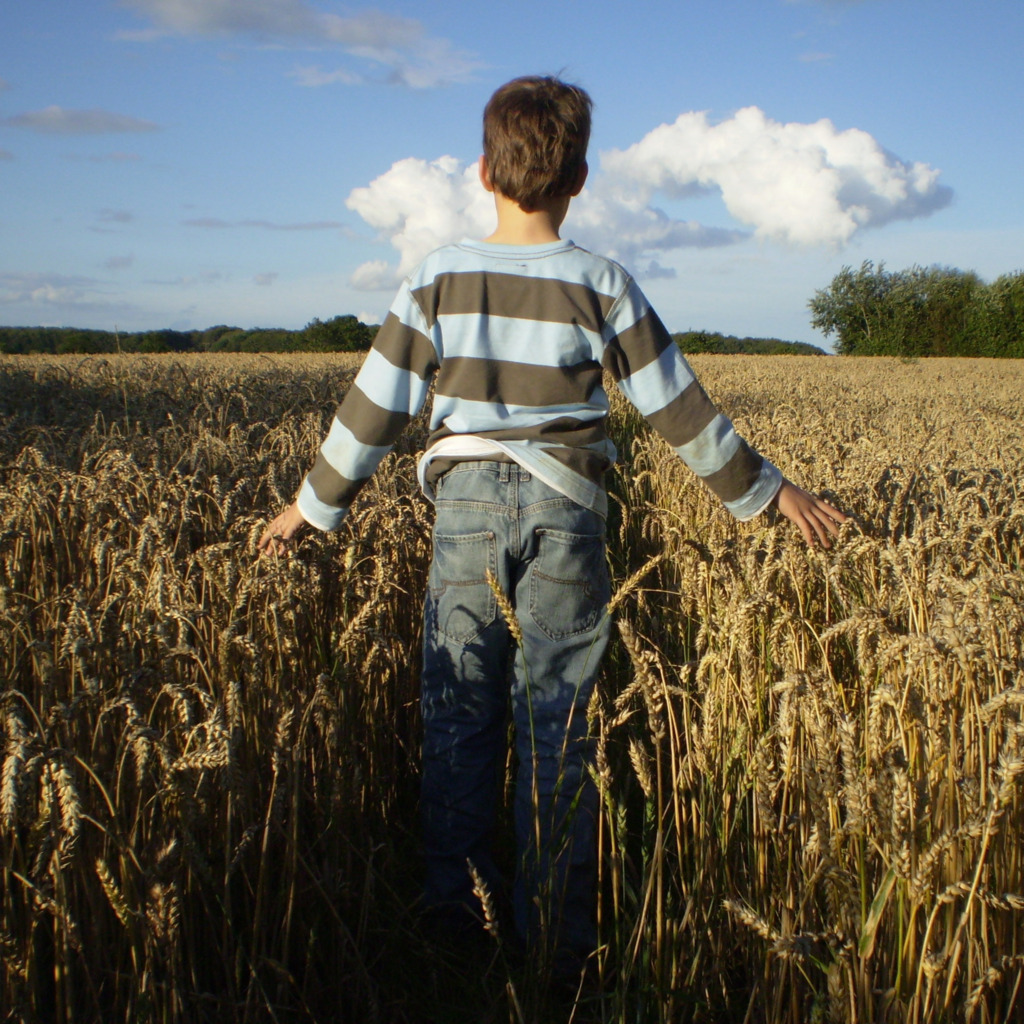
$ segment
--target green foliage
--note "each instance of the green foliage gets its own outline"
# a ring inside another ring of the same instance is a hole
[[[818,290],[808,304],[812,314],[811,325],[828,336],[836,335],[836,349],[840,354],[891,355],[909,358],[924,356],[969,356],[1024,357],[1024,272],[1004,276],[988,286],[974,272],[937,266],[915,267],[893,272],[887,271],[884,264],[865,261],[857,271],[844,266],[827,288]]]
[[[325,322],[315,317],[299,332],[280,329],[245,329],[221,324],[206,329],[183,332],[169,329],[137,333],[111,332],[70,328],[0,327],[0,353],[123,353],[200,352],[354,352],[368,351],[379,327],[361,322],[352,314],[337,316]],[[676,333],[672,336],[684,353],[753,354],[789,354],[824,355],[820,348],[804,343],[762,338],[742,338],[701,330]],[[1019,310],[1024,310],[1019,288],[1015,300]]]
[[[196,332],[183,332],[164,329],[136,334],[115,337],[115,343],[120,346],[121,351],[147,353],[174,352],[184,352],[194,350],[194,340]]]
[[[1011,355],[1017,357],[1024,357],[1024,270],[1001,276],[984,290],[971,310],[970,330],[978,349],[977,354],[982,356]]]
[[[718,354],[751,354],[768,355],[785,354],[808,355],[821,355],[826,354],[819,348],[805,343],[761,338],[739,338],[701,330],[676,333],[671,336],[685,354],[711,353]]]
[[[204,330],[178,331],[169,329],[132,333],[66,328],[27,327],[0,327],[0,353],[12,354],[45,353],[49,354],[86,353],[243,352],[351,352],[368,350],[378,327],[363,324],[353,315],[342,315],[325,322],[315,319],[302,330],[294,331],[276,328],[248,330],[221,324]]]
[[[224,328],[218,327],[204,333],[204,341],[206,335],[210,335],[208,342],[204,345],[209,351],[222,352],[236,352],[242,350],[242,346],[251,333],[238,328]]]
[[[307,351],[349,352],[365,351],[370,348],[375,331],[361,322],[354,315],[340,315],[324,323],[316,317],[307,325],[304,332]]]

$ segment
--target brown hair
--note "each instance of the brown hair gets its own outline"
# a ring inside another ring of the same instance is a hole
[[[585,162],[590,133],[592,101],[583,89],[553,77],[529,76],[512,80],[495,91],[485,108],[483,124],[483,146],[492,184],[501,193],[528,211],[536,208],[543,200],[572,195]]]

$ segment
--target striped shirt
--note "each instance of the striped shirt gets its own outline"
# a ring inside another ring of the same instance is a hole
[[[299,510],[310,523],[326,531],[340,526],[354,497],[409,422],[423,408],[432,379],[435,386],[421,480],[431,498],[429,464],[439,442],[449,450],[460,437],[481,439],[578,503],[604,514],[608,505],[602,477],[617,455],[604,429],[609,403],[601,378],[607,370],[622,392],[739,520],[753,518],[773,499],[783,479],[778,469],[750,448],[707,397],[680,351],[632,278],[615,262],[593,254],[566,240],[531,246],[511,246],[469,241],[435,250],[403,284],[361,368],[338,410],[317,459],[298,492]]]

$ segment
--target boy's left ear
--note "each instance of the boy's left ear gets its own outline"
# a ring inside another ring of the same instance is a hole
[[[584,161],[578,174],[576,183],[573,190],[570,194],[573,197],[578,196],[582,190],[587,179],[589,171],[588,163]]]
[[[481,155],[478,161],[478,173],[481,184],[486,191],[493,192],[494,188],[485,156]]]

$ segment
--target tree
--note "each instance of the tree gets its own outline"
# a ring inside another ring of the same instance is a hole
[[[238,328],[225,325],[216,325],[201,332],[199,342],[199,346],[202,350],[211,351],[219,350],[223,347],[221,344],[221,339],[235,331],[239,330]]]
[[[981,293],[971,312],[968,329],[973,348],[978,355],[1024,358],[1024,270],[998,278]]]
[[[976,355],[970,335],[971,311],[977,303],[979,290],[986,286],[974,272],[934,267],[924,270],[915,267],[911,271],[918,313],[913,347],[917,350],[914,354],[958,356]]]
[[[785,354],[824,355],[823,350],[813,345],[770,338],[740,338],[702,330],[672,333],[673,339],[684,354]]]
[[[939,266],[926,267],[915,266],[895,272],[886,271],[884,264],[865,261],[857,271],[844,266],[826,289],[818,290],[808,304],[812,317],[811,323],[828,337],[836,334],[836,349],[840,354],[918,356],[942,355],[953,356],[1020,354],[1020,326],[1014,319],[1019,300],[1024,300],[1024,280],[1018,286],[1012,279],[1001,279],[989,287],[974,272]]]
[[[304,332],[307,348],[312,351],[337,352],[365,351],[369,349],[375,332],[353,315],[349,314],[335,317],[325,323],[315,317],[306,327]]]
[[[836,335],[836,351],[840,354],[891,354],[896,345],[894,339],[902,335],[911,311],[907,305],[907,296],[899,291],[900,281],[886,271],[881,261],[876,268],[872,261],[864,261],[857,272],[845,265],[826,289],[818,290],[808,304],[812,314],[811,325],[828,337]]]

